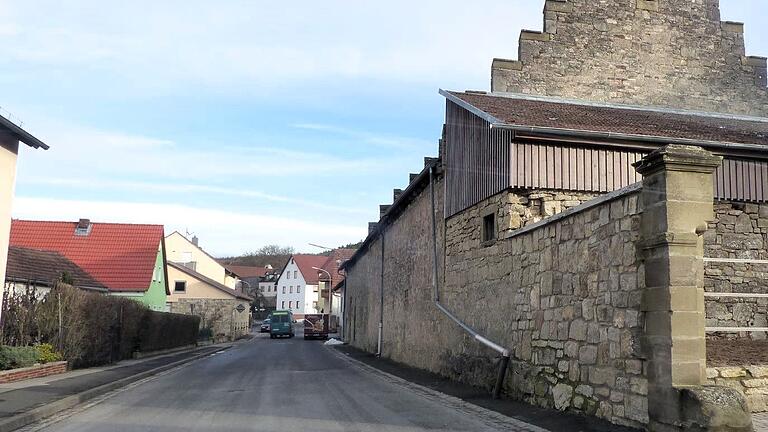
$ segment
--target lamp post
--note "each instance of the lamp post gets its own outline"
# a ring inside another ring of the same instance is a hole
[[[311,267],[321,273],[322,272],[328,275],[329,280],[328,285],[329,283],[328,290],[328,309],[329,309],[328,313],[329,317],[328,324],[328,328],[329,334],[331,331],[332,303],[332,276],[329,272],[323,269],[316,267]]]

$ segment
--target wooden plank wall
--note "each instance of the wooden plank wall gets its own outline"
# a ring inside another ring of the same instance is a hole
[[[510,165],[509,151],[512,138],[511,131],[491,128],[489,123],[449,101],[447,105],[446,122],[446,151],[444,165],[446,172],[446,200],[445,213],[446,217],[453,215],[509,187]]]
[[[451,102],[447,102],[445,163],[446,175],[446,199],[445,216],[449,217],[508,188],[561,190],[591,192],[610,192],[642,180],[631,165],[643,157],[647,151],[623,147],[558,145],[516,142],[512,130],[491,127],[488,122]],[[726,157],[721,167],[716,171],[714,181],[716,199],[749,202],[768,202],[768,161],[736,159]]]
[[[631,164],[643,158],[642,152],[620,149],[563,147],[565,146],[512,143],[511,159],[512,171],[509,186],[521,188],[537,188],[579,191],[608,192],[627,186],[641,180],[641,176],[637,174]]]

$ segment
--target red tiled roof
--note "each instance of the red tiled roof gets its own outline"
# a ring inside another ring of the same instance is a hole
[[[313,267],[323,268],[327,258],[326,256],[318,255],[293,255],[292,257],[302,274],[305,280],[305,283],[309,285],[318,285],[318,271],[312,268]]]
[[[224,267],[241,278],[264,277],[268,271],[268,269],[264,267],[249,266],[235,265],[224,265]]]
[[[79,266],[95,279],[113,291],[126,291],[139,292],[146,291],[151,283],[159,246],[163,240],[164,230],[162,225],[117,224],[109,223],[93,223],[89,235],[75,235],[76,222],[55,222],[12,220],[10,245],[58,252]]]
[[[631,135],[661,137],[717,142],[768,145],[768,119],[712,113],[706,113],[615,105],[605,105],[582,103],[543,97],[535,98],[512,94],[487,94],[467,92],[445,92],[449,95],[493,117],[503,124],[510,125],[581,131],[621,133]]]
[[[70,277],[73,285],[77,287],[106,290],[102,284],[94,279],[81,268],[57,252],[31,249],[15,246],[10,246],[8,255],[6,279],[24,282],[30,282],[44,286],[53,286],[54,282],[60,280],[64,272]]]
[[[336,249],[331,252],[322,268],[327,271],[332,275],[334,286],[344,279],[344,275],[338,273],[341,263],[350,259],[356,251],[355,249]],[[327,281],[327,276],[323,274],[320,280]]]

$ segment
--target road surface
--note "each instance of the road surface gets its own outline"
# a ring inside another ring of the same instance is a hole
[[[179,432],[184,431],[369,431],[413,432],[430,430],[453,431],[542,431],[518,421],[497,415],[494,420],[477,409],[460,406],[446,398],[426,393],[353,363],[319,341],[304,341],[299,330],[298,338],[272,340],[265,334],[259,334],[252,340],[118,392],[91,406],[71,412],[49,423],[35,426],[24,430],[68,432],[143,431]]]

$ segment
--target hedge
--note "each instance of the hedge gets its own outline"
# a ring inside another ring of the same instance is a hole
[[[4,303],[2,342],[7,345],[29,345],[33,343],[49,343],[75,367],[86,367],[106,364],[132,357],[137,350],[144,352],[193,345],[197,341],[199,317],[152,311],[142,304],[132,299],[86,292],[64,284],[59,284],[41,301],[37,301],[34,293],[19,293],[8,297]]]

